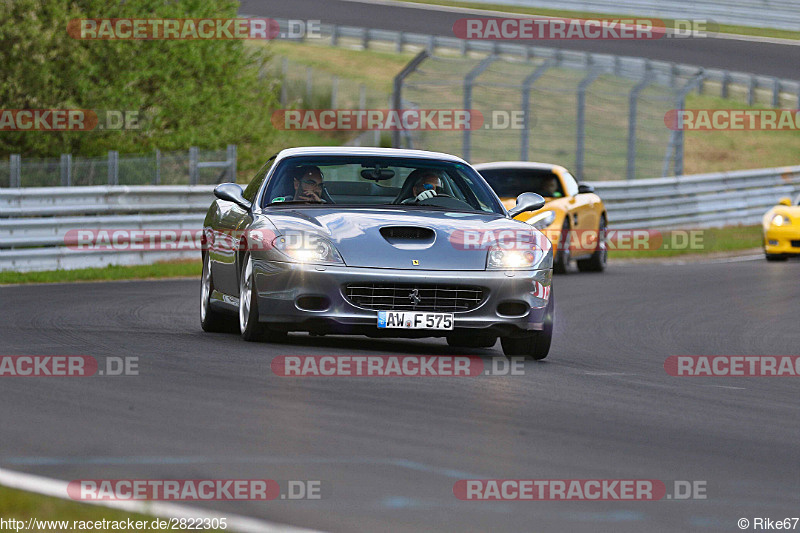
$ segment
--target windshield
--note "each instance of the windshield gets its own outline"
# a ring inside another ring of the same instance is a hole
[[[534,169],[484,169],[479,171],[500,198],[515,198],[524,192],[533,192],[547,198],[559,198],[565,195],[559,177],[550,170]]]
[[[356,206],[381,206],[394,205],[412,208],[442,209],[471,212],[475,211],[505,215],[503,207],[480,176],[467,165],[431,159],[366,156],[304,156],[288,158],[280,162],[270,180],[261,202],[262,207],[273,207],[290,204]]]

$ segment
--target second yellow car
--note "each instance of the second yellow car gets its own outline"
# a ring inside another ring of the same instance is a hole
[[[800,256],[800,195],[798,195],[793,204],[789,197],[785,197],[780,200],[778,205],[774,207],[765,214],[762,220],[764,236],[764,248],[766,259],[770,261],[778,261],[785,260],[791,256]]]
[[[494,190],[508,209],[514,206],[517,196],[525,192],[534,192],[543,196],[546,202],[545,206],[537,211],[520,214],[516,218],[527,222],[547,235],[556,251],[554,262],[554,272],[565,273],[573,259],[580,271],[604,271],[607,261],[606,237],[608,225],[608,216],[602,201],[590,185],[579,184],[566,168],[552,164],[518,161],[503,161],[473,165]]]

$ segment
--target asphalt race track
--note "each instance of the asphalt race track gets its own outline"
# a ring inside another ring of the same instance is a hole
[[[530,43],[550,47],[640,57],[712,68],[719,68],[796,80],[800,63],[800,42],[791,45],[747,40],[708,38],[691,38],[679,39],[665,38],[650,41],[612,40],[585,40],[535,41]],[[242,0],[240,13],[256,16],[305,20],[320,20],[324,23],[454,37],[453,24],[457,19],[479,16],[467,11],[426,9],[427,6],[347,0]]]
[[[501,356],[499,344],[489,350],[455,350],[440,340],[387,341],[364,338],[291,336],[288,344],[249,344],[232,334],[204,334],[198,325],[199,280],[153,281],[0,287],[0,355],[138,356],[140,376],[73,378],[0,378],[0,467],[62,479],[206,479],[261,478],[323,481],[325,498],[318,501],[220,502],[206,504],[212,509],[329,531],[442,531],[633,532],[736,531],[739,517],[797,517],[800,488],[800,411],[796,378],[691,378],[667,376],[662,364],[669,355],[800,355],[798,316],[800,261],[772,265],[759,260],[723,263],[613,265],[605,274],[572,274],[556,277],[557,318],[554,345],[547,361],[524,363],[525,375],[464,378],[286,378],[273,375],[269,362],[278,355],[373,354],[462,354]],[[707,500],[638,502],[464,502],[453,497],[454,482],[468,478],[557,479],[660,479],[671,489],[673,480],[706,481]]]

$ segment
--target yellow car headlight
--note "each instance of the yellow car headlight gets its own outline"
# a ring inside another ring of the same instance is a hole
[[[772,225],[780,227],[783,226],[787,226],[791,225],[791,219],[784,215],[779,214],[774,216],[771,222]]]

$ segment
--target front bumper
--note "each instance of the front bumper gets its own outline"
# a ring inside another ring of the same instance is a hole
[[[314,265],[254,260],[255,288],[257,292],[260,320],[280,329],[326,333],[352,333],[396,337],[419,337],[442,336],[462,330],[470,330],[500,336],[515,336],[530,330],[542,330],[548,299],[541,294],[549,295],[553,270],[507,271],[436,271],[385,269]],[[484,299],[478,307],[469,311],[454,313],[454,331],[385,329],[377,329],[377,311],[361,308],[348,301],[345,295],[345,286],[352,283],[385,283],[469,285],[484,287]],[[498,311],[499,304],[513,302],[520,311],[517,315],[505,315]],[[309,298],[322,303],[319,309],[311,310],[303,305]]]
[[[769,254],[800,254],[800,229],[793,226],[782,227],[770,226],[765,230],[764,239],[764,244],[765,252]]]

